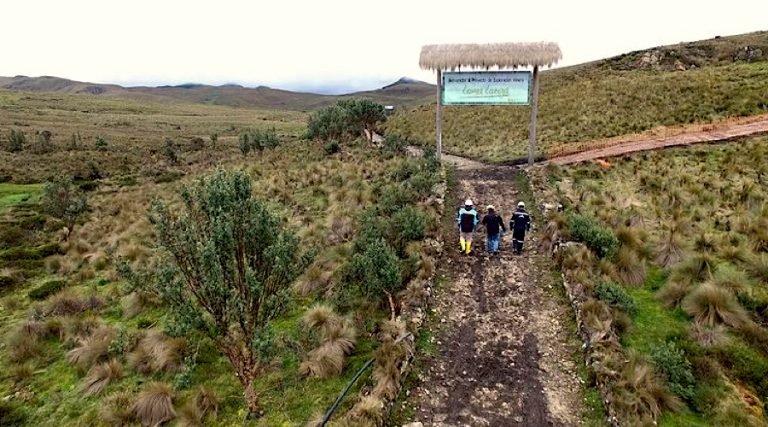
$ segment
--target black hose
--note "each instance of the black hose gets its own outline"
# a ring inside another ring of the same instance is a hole
[[[318,423],[317,427],[324,427],[338,407],[351,388],[367,368],[371,366],[376,358],[372,358],[365,363],[357,372],[327,412],[320,423]],[[413,335],[409,332],[397,339],[394,343],[397,344],[407,337]]]

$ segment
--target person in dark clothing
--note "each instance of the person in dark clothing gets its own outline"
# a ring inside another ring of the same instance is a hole
[[[486,243],[486,248],[488,252],[498,256],[499,253],[499,244],[500,236],[503,237],[503,234],[506,230],[503,219],[495,213],[495,209],[493,205],[489,205],[487,208],[487,214],[482,218],[482,223],[485,227],[487,236]]]
[[[461,251],[467,254],[470,254],[473,234],[477,225],[478,221],[477,213],[473,207],[473,203],[470,199],[466,199],[464,207],[459,210],[457,217],[457,223],[459,228]]]
[[[526,232],[530,230],[531,223],[529,214],[526,211],[524,202],[520,201],[518,204],[517,208],[510,221],[510,228],[513,234],[512,239],[514,253],[519,255],[522,251]]]

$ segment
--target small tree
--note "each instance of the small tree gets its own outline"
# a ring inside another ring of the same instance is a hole
[[[67,240],[80,216],[87,210],[87,198],[86,194],[75,186],[69,177],[57,176],[46,184],[44,188],[42,200],[42,209],[48,214],[63,221],[67,229]]]
[[[351,99],[339,101],[338,105],[346,110],[348,114],[348,119],[358,130],[363,132],[371,143],[378,123],[386,121],[386,116],[384,106],[368,99]]]
[[[285,229],[282,222],[265,203],[253,198],[250,177],[244,172],[219,169],[209,177],[200,180],[182,191],[183,206],[178,215],[161,202],[153,206],[151,218],[157,229],[159,244],[168,252],[170,262],[161,264],[156,285],[147,284],[147,289],[155,292],[169,304],[178,324],[191,330],[196,330],[210,337],[227,357],[245,388],[245,400],[252,415],[258,411],[258,401],[252,386],[254,381],[266,368],[265,360],[272,346],[270,328],[271,321],[281,314],[290,302],[291,283],[309,263],[310,257],[299,253],[298,239]]]
[[[20,130],[12,129],[9,134],[8,138],[7,149],[8,151],[13,153],[22,151],[26,143],[26,137],[24,133]]]
[[[337,105],[323,108],[311,114],[308,119],[306,136],[310,139],[319,139],[324,141],[345,139],[351,134],[355,132],[355,128],[350,125],[349,114],[347,110]]]

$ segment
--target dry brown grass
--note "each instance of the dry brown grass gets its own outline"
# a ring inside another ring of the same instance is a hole
[[[171,388],[168,384],[160,382],[155,382],[149,384],[141,391],[132,407],[132,411],[134,412],[137,419],[141,422],[142,426],[158,426],[170,421],[176,417],[176,413],[173,406],[173,392]]]
[[[83,313],[87,311],[97,311],[104,306],[104,302],[99,296],[92,294],[85,296],[72,289],[66,289],[50,297],[47,301],[47,314],[57,316],[71,316]]]
[[[128,364],[133,369],[142,373],[154,373],[162,371],[175,371],[179,369],[183,361],[183,355],[187,348],[187,341],[182,338],[169,338],[159,331],[150,331],[140,339],[136,347],[127,357]]]
[[[722,288],[711,282],[706,282],[693,289],[689,295],[683,300],[682,305],[683,309],[698,323],[711,327],[721,323],[738,328],[745,326],[750,321],[749,317],[736,298],[729,290]]]
[[[107,357],[111,341],[114,337],[115,333],[115,329],[109,326],[101,326],[92,332],[90,336],[80,340],[79,345],[66,353],[66,358],[68,362],[76,366],[83,371],[86,371],[96,363],[103,360]]]
[[[614,393],[613,400],[614,408],[622,415],[621,419],[636,422],[640,425],[652,422],[655,426],[658,416],[665,410],[677,410],[682,406],[682,402],[667,390],[663,381],[654,371],[652,366],[641,360],[637,354],[631,354],[629,360],[624,367],[620,378],[613,388]]]
[[[517,68],[523,66],[551,66],[557,63],[562,57],[562,53],[557,43],[547,42],[539,42],[535,43],[501,43],[479,44],[449,44],[427,45],[423,46],[420,55],[419,64],[422,69],[438,70],[452,70],[462,67],[473,68],[487,68],[491,67],[508,68]]]
[[[121,363],[115,359],[111,359],[107,362],[101,363],[92,367],[89,371],[81,390],[84,396],[90,396],[100,394],[110,382],[121,379],[124,375]]]
[[[645,263],[631,246],[627,245],[620,248],[615,262],[617,278],[620,282],[630,286],[638,286],[642,285],[646,278],[647,270]]]
[[[350,320],[339,316],[333,312],[333,309],[325,305],[319,304],[307,310],[303,318],[304,323],[312,331],[316,332],[319,345],[307,354],[307,359],[300,364],[300,372],[305,375],[323,378],[328,378],[336,376],[342,372],[345,358],[354,348],[356,340],[356,332]]]
[[[722,325],[716,325],[711,327],[697,323],[692,323],[688,329],[689,337],[704,347],[712,347],[726,344],[729,340],[726,328]]]

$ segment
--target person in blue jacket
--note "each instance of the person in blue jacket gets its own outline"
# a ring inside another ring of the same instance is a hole
[[[460,245],[462,253],[470,254],[474,231],[475,231],[478,221],[478,215],[476,211],[473,207],[473,203],[471,199],[467,199],[463,207],[459,211],[457,217],[457,221],[460,237]]]
[[[526,232],[530,230],[531,223],[530,216],[526,211],[524,202],[520,201],[517,206],[517,208],[510,221],[510,228],[512,231],[513,252],[518,255],[522,253],[525,236]]]

